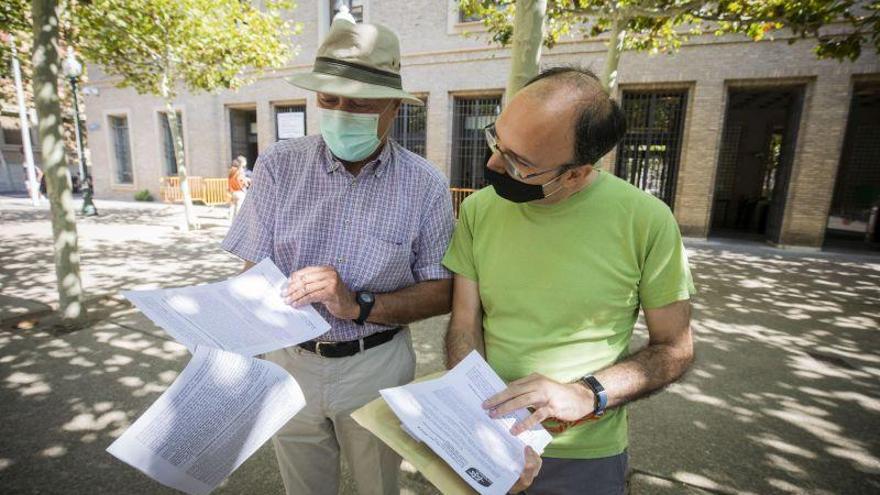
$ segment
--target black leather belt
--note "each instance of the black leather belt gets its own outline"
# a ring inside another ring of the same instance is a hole
[[[373,334],[358,340],[339,342],[333,342],[309,341],[298,344],[299,347],[324,357],[333,358],[347,357],[391,341],[396,334],[403,328],[397,327],[392,329]]]

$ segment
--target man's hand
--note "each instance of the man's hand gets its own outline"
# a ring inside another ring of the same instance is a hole
[[[509,493],[514,494],[521,492],[529,487],[532,483],[540,470],[542,463],[541,457],[530,447],[526,445],[525,452],[525,465],[523,471],[515,484],[511,488]]]
[[[516,422],[510,430],[511,434],[515,435],[528,430],[548,418],[553,418],[564,421],[577,421],[593,412],[594,398],[592,392],[578,383],[563,384],[536,373],[510,383],[508,388],[485,401],[483,407],[490,410],[490,416],[494,418],[503,416],[521,408],[531,408],[533,413],[521,421]]]
[[[361,311],[356,301],[355,294],[344,284],[335,268],[331,266],[317,266],[304,268],[291,274],[288,287],[281,295],[285,298],[285,302],[295,307],[303,306],[312,303],[322,303],[332,315],[340,319],[352,320],[357,318]]]

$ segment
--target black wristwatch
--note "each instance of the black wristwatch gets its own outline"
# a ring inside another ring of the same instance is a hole
[[[602,416],[605,412],[607,404],[607,394],[604,388],[593,375],[587,375],[579,379],[579,382],[584,386],[590,389],[594,395],[594,410],[592,414],[597,417]]]
[[[356,293],[356,301],[360,309],[359,317],[353,321],[358,325],[362,325],[366,322],[375,303],[375,298],[374,294],[368,291],[360,291]]]

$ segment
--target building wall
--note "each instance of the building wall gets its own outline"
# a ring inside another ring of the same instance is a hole
[[[26,174],[24,170],[25,155],[21,132],[21,128],[18,111],[18,107],[4,102],[0,102],[0,123],[2,127],[0,131],[0,176],[0,193],[19,193],[26,192]],[[39,150],[39,143],[37,139],[36,126],[31,128],[30,136],[35,165],[41,166],[41,154]],[[35,112],[28,116],[31,121],[35,121]]]
[[[782,243],[817,247],[821,245],[834,186],[854,78],[880,74],[879,58],[869,50],[855,63],[816,60],[811,43],[800,41],[790,46],[786,40],[754,42],[743,38],[706,36],[694,39],[673,56],[627,52],[622,55],[618,95],[626,89],[657,88],[688,88],[688,102],[674,211],[685,235],[704,237],[708,234],[715,178],[728,89],[743,87],[803,86],[805,95],[783,225]],[[500,94],[505,85],[510,55],[509,50],[488,45],[477,24],[458,24],[453,1],[371,2],[366,3],[365,21],[384,23],[398,33],[401,41],[404,88],[428,97],[427,158],[449,176],[452,135],[451,109],[454,95]],[[291,17],[303,23],[303,33],[293,41],[301,48],[291,65],[266,75],[242,90],[211,95],[182,92],[175,104],[183,113],[189,175],[222,177],[231,158],[228,107],[256,108],[260,150],[275,140],[273,104],[306,103],[308,134],[319,132],[315,95],[288,84],[282,79],[293,72],[309,70],[320,38],[326,31],[329,14],[320,10],[327,1],[302,1]],[[114,87],[114,79],[101,76],[97,67],[90,77],[100,94],[87,98],[90,141],[98,197],[130,199],[134,191],[147,188],[157,195],[162,168],[161,141],[158,113],[163,105],[158,99]],[[106,116],[120,111],[129,115],[134,171],[134,185],[120,186],[112,184],[112,150],[108,141]],[[585,41],[566,41],[543,53],[543,65],[575,64],[600,69],[605,51],[604,39]],[[613,152],[602,162],[609,171],[614,162]]]

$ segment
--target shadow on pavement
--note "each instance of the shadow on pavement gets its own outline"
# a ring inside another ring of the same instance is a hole
[[[763,247],[695,243],[688,248],[699,293],[693,301],[697,359],[688,376],[662,393],[636,403],[630,409],[632,493],[879,493],[880,482],[880,260],[839,255],[802,255]],[[188,353],[133,310],[117,306],[107,318],[91,328],[63,335],[41,325],[31,330],[3,328],[0,333],[0,483],[6,493],[172,493],[105,453],[104,449],[166,389],[188,361]],[[241,263],[218,248],[227,227],[220,210],[208,211],[204,230],[187,234],[176,230],[180,210],[154,205],[142,208],[102,208],[102,216],[80,221],[84,281],[90,293],[114,294],[123,289],[188,285],[223,279],[240,271]],[[44,305],[55,300],[49,225],[40,212],[2,209],[0,215],[4,229],[0,251],[0,286],[10,308],[32,300]],[[266,444],[228,480],[218,493],[281,493],[281,483],[270,444]],[[446,316],[413,325],[419,376],[442,369]],[[403,493],[436,493],[404,465],[402,475]],[[640,323],[632,348],[644,345],[647,333]],[[343,478],[343,493],[355,493],[348,477]]]
[[[766,248],[755,250],[733,246],[729,248],[698,248],[689,250],[698,292],[694,302],[694,325],[697,361],[687,377],[663,393],[633,405],[630,416],[632,465],[643,471],[720,493],[877,493],[880,488],[880,430],[876,427],[880,409],[880,263],[859,259],[795,255]]]

